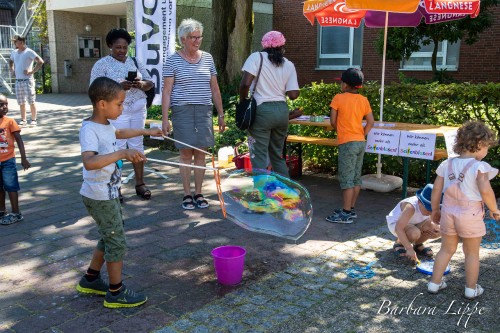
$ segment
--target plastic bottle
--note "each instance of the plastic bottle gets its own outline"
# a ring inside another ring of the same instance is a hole
[[[230,146],[226,146],[221,148],[218,150],[218,163],[219,167],[223,167],[224,168],[228,167],[230,163],[231,163],[234,156],[234,148]]]

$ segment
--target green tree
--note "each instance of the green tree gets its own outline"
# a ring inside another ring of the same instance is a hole
[[[408,28],[389,28],[388,33],[386,55],[388,59],[399,61],[409,58],[413,52],[419,51],[422,45],[429,45],[433,43],[433,51],[431,60],[432,70],[437,75],[437,61],[438,43],[446,40],[452,43],[455,43],[460,40],[470,45],[478,41],[480,33],[487,29],[492,25],[494,18],[491,9],[498,5],[499,0],[481,0],[480,14],[474,19],[468,17],[461,19],[444,23],[434,24],[427,24],[422,20],[419,26]],[[382,55],[383,45],[383,30],[377,41],[377,49]]]
[[[251,49],[251,45],[253,29],[252,8],[253,0],[212,0],[213,34],[211,53],[218,71],[219,83],[222,85],[228,85],[234,82],[235,79],[241,75],[241,68]]]
[[[36,10],[33,14],[33,18],[34,20],[33,25],[39,28],[40,30],[38,34],[40,39],[40,42],[44,45],[48,45],[49,40],[48,39],[47,13],[46,10],[46,1],[41,1],[40,4]],[[28,0],[24,0],[27,6],[30,2]]]

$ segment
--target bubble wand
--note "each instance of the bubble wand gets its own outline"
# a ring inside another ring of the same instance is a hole
[[[170,137],[168,136],[162,135],[162,137],[171,141],[176,142],[180,144],[184,145],[188,147],[199,151],[211,156],[213,156],[213,154],[204,150],[201,149],[188,144]]]

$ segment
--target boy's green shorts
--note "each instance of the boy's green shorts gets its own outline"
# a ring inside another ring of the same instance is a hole
[[[366,144],[364,141],[353,141],[342,144],[338,146],[338,178],[341,190],[352,188],[356,186],[360,186],[362,184],[361,179],[363,160]]]
[[[82,196],[84,205],[92,218],[96,221],[101,239],[98,241],[97,248],[98,249],[104,252],[104,258],[106,262],[117,262],[122,261],[127,249],[121,206],[118,198],[111,200],[95,200]]]

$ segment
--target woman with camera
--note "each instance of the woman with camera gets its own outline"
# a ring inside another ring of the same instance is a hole
[[[97,61],[94,65],[91,72],[90,84],[98,77],[107,77],[121,84],[126,92],[126,97],[123,104],[123,113],[115,120],[109,120],[116,129],[129,128],[144,128],[146,117],[146,92],[155,86],[148,73],[140,61],[128,56],[128,49],[132,39],[129,33],[123,29],[113,29],[106,35],[106,42],[111,51],[111,54]],[[133,164],[135,176],[135,186],[136,194],[140,197],[147,200],[151,198],[151,192],[146,186],[144,180],[144,162],[138,162]],[[124,140],[117,140],[117,149],[131,148],[144,153],[143,136],[136,137]],[[123,202],[123,197],[120,191],[120,201]]]

